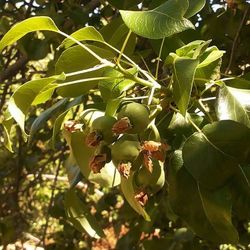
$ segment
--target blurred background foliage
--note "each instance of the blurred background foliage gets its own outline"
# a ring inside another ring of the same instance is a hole
[[[241,234],[241,244],[234,246],[227,245],[215,246],[196,237],[186,228],[182,221],[176,220],[171,213],[165,201],[161,199],[164,191],[158,193],[149,201],[159,205],[150,212],[153,219],[151,223],[143,221],[129,206],[124,200],[117,189],[106,190],[85,181],[77,186],[83,194],[88,205],[97,218],[106,233],[106,238],[95,240],[78,232],[66,221],[63,205],[63,195],[68,186],[67,178],[62,164],[69,152],[64,141],[59,139],[56,145],[56,149],[51,149],[47,140],[50,135],[53,122],[53,117],[35,137],[32,145],[28,145],[23,139],[19,127],[14,128],[11,135],[14,147],[13,154],[6,150],[3,145],[3,128],[0,126],[0,249],[27,249],[32,244],[47,249],[155,249],[188,249],[250,249],[250,226],[248,221],[239,221],[235,222]],[[153,8],[165,1],[161,0],[143,0],[142,5],[134,6],[142,1],[66,0],[0,0],[0,38],[16,23],[32,16],[45,15],[51,17],[60,29],[69,34],[84,26],[95,26],[109,42],[121,46],[128,30],[120,29],[120,36],[116,33],[121,24],[118,8],[122,9]],[[202,11],[191,19],[197,30],[189,30],[175,36],[166,39],[161,57],[162,62],[169,53],[174,51],[185,43],[198,39],[205,40],[212,39],[212,44],[225,51],[221,72],[226,75],[230,74],[250,79],[250,30],[249,5],[247,1],[241,0],[212,0],[207,2]],[[62,37],[50,32],[38,32],[27,35],[14,46],[7,48],[0,57],[0,121],[4,120],[3,116],[9,97],[18,86],[36,77],[44,77],[54,70],[54,59],[58,57],[58,47],[62,41]],[[142,67],[146,66],[153,72],[161,41],[133,37],[133,51],[128,51]],[[40,109],[30,110],[29,119],[26,124],[28,129],[41,110],[51,106],[52,100],[40,105]],[[94,102],[99,98],[91,94]],[[77,110],[69,114],[74,118]],[[121,40],[120,45],[117,39]]]

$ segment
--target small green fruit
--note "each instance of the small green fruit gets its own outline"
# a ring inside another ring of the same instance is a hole
[[[112,160],[113,160],[115,164],[121,162],[129,162],[127,161],[133,162],[136,160],[139,155],[141,148],[140,142],[138,141],[137,136],[131,135],[124,135],[119,139],[112,145],[111,150]]]
[[[152,159],[153,163],[153,170],[151,174],[148,169],[144,166],[143,166],[135,173],[134,178],[134,183],[136,188],[146,189],[149,192],[147,193],[153,194],[157,193],[164,185],[165,181],[165,174],[163,166],[163,164],[157,160]]]
[[[97,118],[93,121],[91,130],[98,133],[106,143],[110,144],[111,143],[118,137],[114,135],[112,131],[112,127],[116,121],[117,120],[113,117],[109,116],[102,116]]]
[[[122,107],[118,114],[118,120],[126,118],[129,120],[131,127],[129,128],[125,131],[123,132],[130,134],[142,133],[147,127],[150,121],[149,118],[149,112],[147,108],[143,105],[138,103],[132,102],[134,103],[129,103],[123,106]]]

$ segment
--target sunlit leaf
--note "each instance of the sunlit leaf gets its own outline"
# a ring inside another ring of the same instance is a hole
[[[120,11],[122,17],[126,25],[135,33],[141,36],[152,39],[159,39],[170,36],[174,34],[179,33],[185,30],[194,28],[193,24],[187,19],[183,17],[188,8],[188,0],[169,0],[158,7],[152,10],[146,11]]]
[[[60,75],[54,76],[48,78],[44,78],[30,81],[24,84],[17,89],[11,97],[9,101],[8,107],[9,111],[21,128],[24,133],[25,131],[24,125],[25,123],[25,118],[30,107],[38,94],[47,86],[57,81],[57,80],[61,80],[65,79],[64,73]]]
[[[79,41],[83,41],[87,40],[92,41],[96,41],[103,42],[104,40],[102,36],[95,28],[91,26],[87,26],[87,27],[82,28],[76,31],[70,35],[72,37]],[[67,38],[65,39],[64,39],[60,46],[60,47],[64,47],[67,48],[73,45],[75,42],[68,38]]]
[[[249,127],[250,127],[250,90],[231,88],[233,87],[227,87],[225,84],[224,86],[220,88],[218,97],[217,102],[216,110],[219,120],[233,120],[241,123]]]
[[[32,17],[18,23],[11,28],[4,36],[1,40],[0,43],[0,52],[7,46],[12,44],[25,35],[31,32],[42,30],[53,31],[57,32],[59,31],[57,27],[51,18],[43,16],[39,16],[41,17]]]

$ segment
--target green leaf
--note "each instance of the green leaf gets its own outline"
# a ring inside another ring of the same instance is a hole
[[[84,40],[95,41],[104,42],[104,40],[102,36],[94,27],[90,26],[79,29],[70,35],[70,36],[74,38],[79,41],[86,41]],[[67,37],[66,39],[64,39],[60,46],[61,47],[68,48],[74,44],[76,43]]]
[[[51,98],[53,94],[55,89],[57,88],[58,84],[50,83],[52,84],[49,84],[42,89],[40,93],[36,96],[32,103],[32,105],[36,105],[44,103]]]
[[[25,20],[14,25],[4,36],[1,40],[0,43],[0,52],[7,46],[12,44],[25,35],[31,32],[42,30],[53,31],[57,32],[59,31],[57,27],[51,18],[43,16],[39,16],[41,17],[32,17]]]
[[[202,132],[195,133],[186,140],[183,149],[183,154],[184,164],[186,168],[200,185],[209,189],[215,189],[224,185],[229,178],[233,176],[236,172],[240,170],[239,165],[241,162],[245,162],[250,151],[250,146],[249,142],[250,138],[250,129],[239,123],[230,120],[226,120],[207,125],[203,128]]]
[[[208,42],[201,40],[195,40],[181,47],[176,50],[176,55],[180,56],[181,57],[187,56],[188,57],[193,58],[195,51],[198,50],[202,52],[200,48],[203,48],[205,46],[206,49],[210,42],[211,41],[206,41]]]
[[[189,18],[193,16],[197,13],[205,6],[206,2],[206,0],[189,0],[189,5],[188,9],[185,14],[184,16],[187,18]]]
[[[78,132],[68,133],[70,132],[64,130],[63,133],[64,136],[67,141],[67,143],[70,147],[71,152],[73,157],[74,157],[76,163],[80,169],[82,173],[89,181],[100,184],[103,187],[113,187],[120,184],[120,175],[118,174],[116,169],[112,163],[112,162],[108,163],[102,168],[101,173],[94,174],[91,170],[89,166],[89,162],[92,156],[94,156],[95,149],[91,148],[88,147],[85,142],[86,138],[86,134],[83,132]]]
[[[196,68],[199,62],[198,59],[194,59],[182,57],[176,57],[173,63],[173,79],[172,83],[173,87],[173,91],[174,99],[182,115],[184,116],[186,115],[186,111],[188,107],[189,102],[195,74]]]
[[[238,243],[238,234],[231,221],[231,213],[232,201],[230,192],[227,186],[213,191],[209,191],[201,187],[191,176],[183,165],[181,150],[177,150],[174,154],[171,160],[169,167],[168,184],[169,182],[169,196],[170,204],[174,212],[181,217],[198,236],[216,243]],[[191,198],[192,202],[189,202]]]
[[[84,202],[80,199],[74,190],[71,189],[66,192],[64,202],[66,214],[68,219],[76,228],[78,230],[81,232],[85,232],[85,231],[92,237],[99,239],[100,237],[104,237],[104,233],[95,217],[90,213],[90,208],[86,206]]]
[[[236,216],[241,220],[245,220],[250,218],[250,166],[245,166],[247,167],[242,167],[242,171],[237,174],[237,175],[233,177],[233,181],[231,187],[234,200],[233,206],[233,210]]]
[[[169,0],[155,9],[147,11],[120,11],[122,17],[125,24],[135,33],[141,36],[152,39],[159,39],[170,36],[188,29],[194,29],[193,24],[188,20],[183,17],[188,7],[188,0]]]
[[[19,125],[25,134],[25,130],[24,126],[25,122],[25,117],[30,107],[38,94],[48,85],[53,83],[58,80],[61,80],[65,79],[64,73],[60,75],[54,76],[46,78],[34,80],[28,82],[20,86],[14,93],[9,100],[8,109],[10,113]]]
[[[63,98],[63,99],[59,101],[49,108],[44,111],[36,118],[32,124],[30,131],[29,143],[30,142],[33,140],[33,139],[35,135],[45,124],[50,118],[54,116],[54,117],[64,111],[65,107],[68,102],[68,98]]]
[[[225,52],[218,49],[217,47],[213,46],[208,49],[207,50],[202,56],[200,60],[200,62],[198,66],[198,68],[200,68],[204,67],[221,58]]]
[[[96,58],[95,58],[85,50],[81,47],[77,45],[69,48],[62,53],[59,58],[56,64],[55,69],[56,67],[56,72],[60,72],[69,73],[86,69],[93,67],[99,63]],[[99,81],[90,81],[88,82],[78,82],[72,85],[61,87],[56,91],[60,96],[67,97],[74,97],[79,96],[86,93],[91,89],[95,88]],[[102,76],[104,68],[91,72],[67,77],[67,82],[89,78]],[[87,45],[90,49],[103,58],[108,59],[112,59],[115,55],[111,51],[104,49],[98,47],[93,45]]]
[[[100,81],[98,86],[101,92],[101,95],[104,101],[106,101],[110,99],[114,99],[120,96],[123,92],[128,90],[133,87],[134,87],[135,83],[135,82],[129,79],[121,78],[123,74],[113,69],[108,69],[105,71],[103,76],[111,77],[115,78],[111,80],[104,80]],[[136,75],[137,71],[137,69],[135,68],[131,68],[126,71],[133,75]],[[115,79],[116,78],[120,78],[119,79]]]
[[[250,90],[232,88],[225,85],[220,88],[218,97],[217,99],[216,112],[219,120],[233,120],[241,123],[249,127],[250,127]]]
[[[105,111],[105,115],[111,116],[115,116],[116,112],[118,109],[122,101],[122,99],[115,98],[117,99],[111,99],[107,101],[106,109]]]
[[[133,185],[133,180],[134,172],[130,172],[130,177],[129,175],[128,179],[121,177],[121,189],[127,201],[134,210],[139,214],[143,216],[143,217],[146,221],[150,221],[150,217],[149,216],[142,206],[140,204],[135,198],[135,191]]]

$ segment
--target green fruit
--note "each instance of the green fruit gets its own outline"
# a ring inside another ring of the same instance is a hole
[[[103,140],[109,144],[113,142],[113,141],[118,137],[114,135],[112,131],[112,127],[116,121],[117,120],[113,117],[109,116],[102,116],[95,119],[92,124],[92,131],[94,131],[98,133],[102,137],[102,141]]]
[[[149,118],[149,112],[147,108],[143,105],[138,103],[132,102],[134,103],[130,103],[123,106],[122,107],[118,114],[118,119],[121,119],[127,117],[129,120],[132,127],[132,128],[126,131],[125,132],[129,134],[141,133],[142,132],[146,129],[150,121]]]
[[[113,160],[115,164],[121,162],[128,162],[126,161],[134,162],[138,156],[140,152],[141,148],[140,143],[137,138],[137,136],[131,135],[124,135],[112,145],[111,150],[112,160]]]
[[[151,174],[148,169],[144,166],[143,166],[135,173],[134,178],[134,183],[137,188],[141,188],[145,189],[151,194],[157,193],[164,185],[165,181],[165,174],[163,166],[163,164],[157,160],[152,159],[153,163],[153,170]]]

